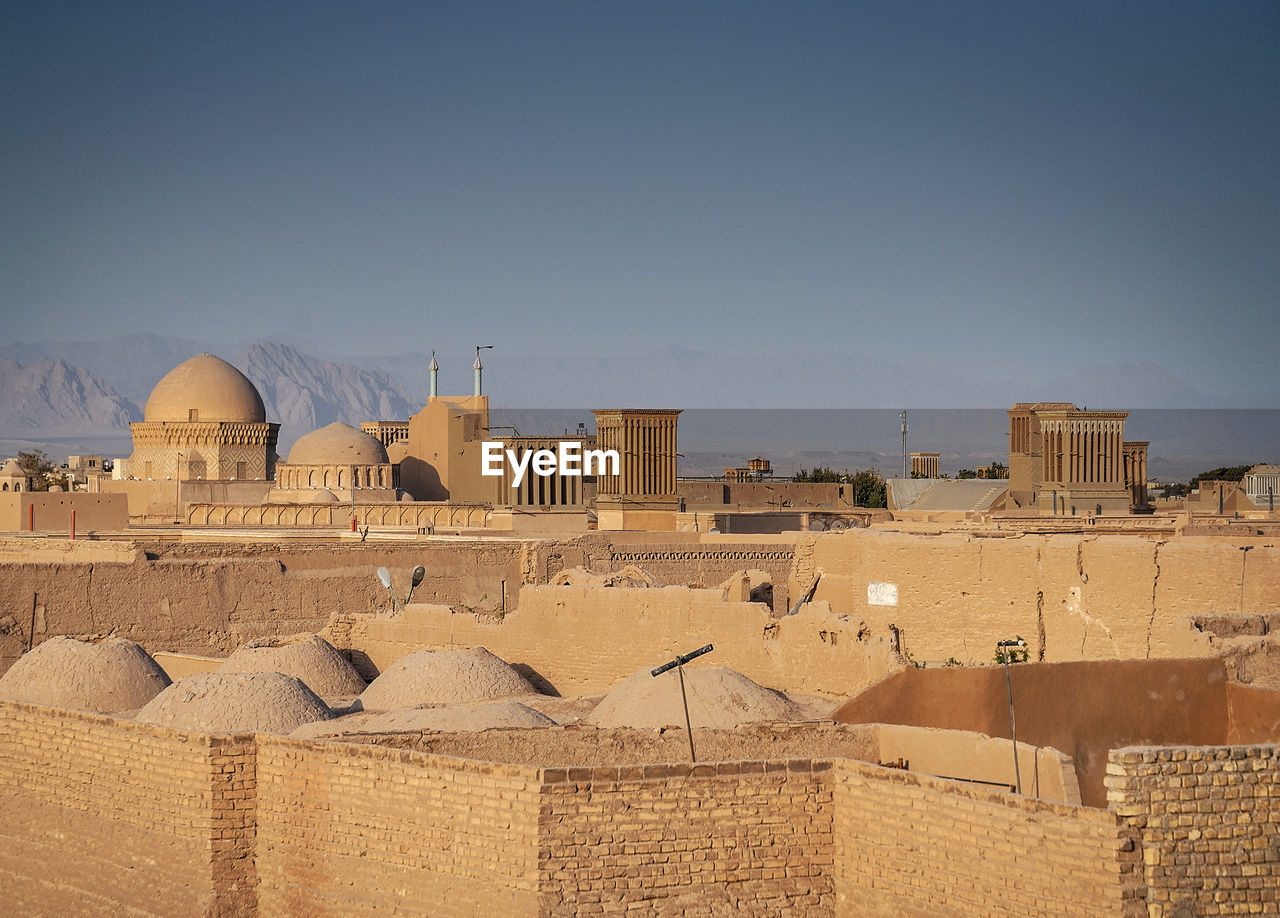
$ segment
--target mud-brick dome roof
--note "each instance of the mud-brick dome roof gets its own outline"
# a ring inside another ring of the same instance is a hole
[[[147,422],[186,422],[191,420],[260,423],[266,420],[265,406],[258,391],[251,381],[235,367],[218,357],[205,353],[192,358],[175,367],[158,382],[147,401],[143,414]]]
[[[335,422],[298,439],[290,450],[287,463],[291,465],[360,465],[385,464],[389,462],[386,450],[378,439],[342,422]]]

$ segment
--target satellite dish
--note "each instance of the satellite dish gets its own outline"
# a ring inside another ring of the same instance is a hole
[[[386,567],[381,567],[377,569],[377,577],[384,588],[391,589],[391,577],[389,571]]]
[[[412,574],[412,586],[415,587],[421,583],[425,577],[426,572],[424,566],[418,565],[414,567]]]

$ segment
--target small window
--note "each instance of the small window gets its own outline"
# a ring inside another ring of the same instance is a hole
[[[189,422],[193,422],[198,421],[198,417],[199,411],[195,408],[189,408]]]

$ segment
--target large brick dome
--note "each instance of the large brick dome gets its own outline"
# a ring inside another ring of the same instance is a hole
[[[265,406],[257,389],[238,369],[218,357],[205,353],[192,358],[175,367],[157,383],[146,403],[144,417],[147,422],[237,422],[260,423],[266,420]]]

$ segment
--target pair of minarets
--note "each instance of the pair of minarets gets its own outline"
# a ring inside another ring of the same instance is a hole
[[[480,356],[480,350],[492,348],[494,346],[476,346],[476,356],[473,364],[474,380],[474,396],[482,396],[482,373],[483,367]],[[431,362],[429,366],[429,396],[433,398],[438,396],[437,384],[439,367],[433,350]]]

